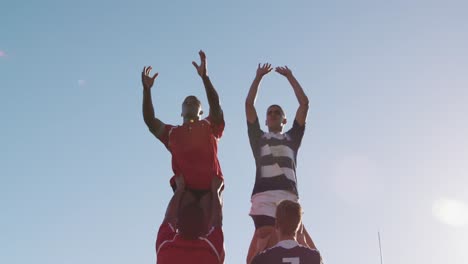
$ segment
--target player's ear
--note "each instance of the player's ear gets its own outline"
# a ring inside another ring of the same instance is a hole
[[[203,115],[203,110],[200,110],[199,113],[200,116]]]
[[[282,123],[284,126],[287,122],[287,119],[285,117],[282,121]]]

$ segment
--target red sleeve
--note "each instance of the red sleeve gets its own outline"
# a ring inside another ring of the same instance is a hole
[[[167,222],[163,222],[160,227],[158,233],[156,243],[156,252],[158,252],[160,247],[163,242],[172,240],[176,234],[175,228],[169,223]]]
[[[169,142],[169,135],[172,128],[174,128],[174,126],[166,124],[163,129],[163,131],[159,137],[158,138],[166,147],[167,148],[168,148]]]
[[[206,239],[210,242],[213,247],[214,250],[216,250],[216,254],[220,257],[221,260],[224,260],[224,254],[225,256],[224,247],[224,238],[223,234],[222,227],[218,226],[216,227],[212,227],[208,234],[206,235]],[[225,262],[220,262],[223,263]]]
[[[219,139],[220,137],[221,139],[224,130],[225,124],[224,119],[222,119],[221,123],[217,124],[216,124],[212,121],[211,116],[209,116],[205,119],[210,123],[212,130],[212,131],[215,137]]]

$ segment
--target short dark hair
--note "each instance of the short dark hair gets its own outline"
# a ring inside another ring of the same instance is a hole
[[[198,99],[199,98],[194,95],[188,95],[190,96],[186,96],[184,100],[184,101],[188,99],[189,98],[194,98],[201,107],[201,101]]]
[[[205,230],[205,219],[203,209],[195,202],[194,202],[187,205],[179,210],[178,215],[177,226],[182,237],[186,239],[190,239],[191,240],[196,239],[204,234]]]
[[[283,117],[284,117],[286,116],[284,111],[281,106],[280,106],[277,104],[273,104],[271,105],[267,108],[267,112],[268,114],[268,110],[272,107],[275,107],[279,108],[280,111]]]
[[[302,209],[299,203],[293,201],[287,200],[282,200],[278,205],[276,209],[276,224],[280,229],[283,235],[295,235],[298,229],[302,219]]]

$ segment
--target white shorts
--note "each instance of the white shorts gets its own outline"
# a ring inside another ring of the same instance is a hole
[[[251,198],[251,207],[249,215],[264,215],[269,216],[275,218],[276,214],[276,208],[279,203],[284,200],[290,200],[295,202],[299,202],[298,196],[288,191],[280,190],[270,190],[272,191],[267,191],[255,194]]]

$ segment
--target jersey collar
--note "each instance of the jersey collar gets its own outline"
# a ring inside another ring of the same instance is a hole
[[[299,245],[299,243],[297,241],[293,240],[283,240],[279,242],[278,242],[276,246],[278,247],[282,247],[288,249],[290,249],[295,247]]]

